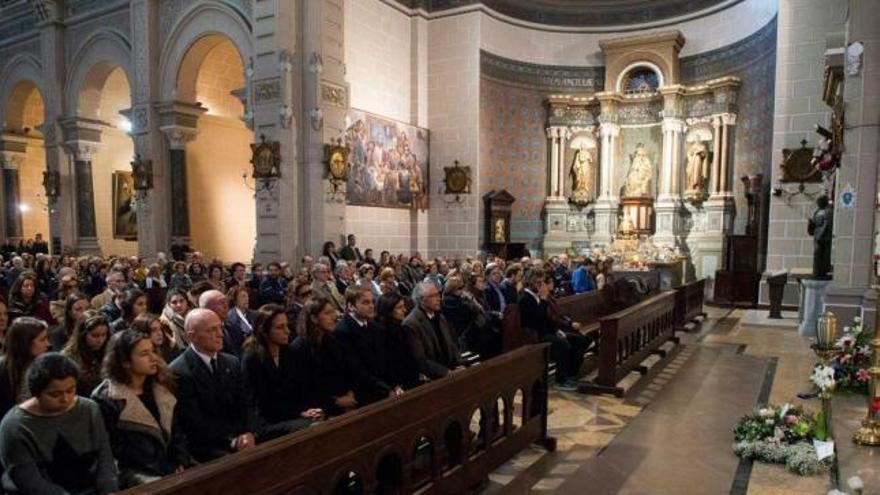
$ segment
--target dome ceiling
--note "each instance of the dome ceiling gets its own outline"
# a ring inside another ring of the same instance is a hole
[[[399,3],[411,8],[420,8],[431,13],[442,13],[443,11],[471,5],[481,4],[495,11],[519,20],[549,25],[575,27],[601,27],[630,25],[656,22],[690,14],[726,3],[731,5],[731,0],[395,0]]]

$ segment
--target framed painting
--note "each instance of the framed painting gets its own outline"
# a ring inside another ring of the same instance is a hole
[[[414,209],[428,209],[428,180],[429,130],[358,110],[351,109],[346,116],[345,146],[349,149],[348,159],[349,167],[346,194],[346,203],[351,205]]]
[[[133,240],[137,238],[137,206],[132,173],[125,171],[113,171],[112,181],[113,237],[119,239]]]

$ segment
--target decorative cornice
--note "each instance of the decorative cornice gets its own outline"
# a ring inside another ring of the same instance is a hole
[[[536,64],[509,59],[481,50],[480,55],[481,75],[503,83],[543,91],[550,91],[574,93],[593,93],[600,90],[604,87],[604,67],[582,67],[543,65]]]

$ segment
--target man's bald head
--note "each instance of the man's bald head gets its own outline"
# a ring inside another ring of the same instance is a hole
[[[221,320],[215,312],[208,309],[198,308],[189,312],[186,317],[184,324],[187,337],[197,350],[205,354],[212,355],[220,351],[223,346],[223,334],[221,324]]]
[[[221,292],[217,290],[208,290],[200,295],[198,303],[199,307],[213,311],[222,321],[225,321],[228,311],[228,303],[225,295]]]

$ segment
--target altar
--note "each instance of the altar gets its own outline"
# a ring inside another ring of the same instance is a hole
[[[722,77],[687,86],[679,81],[679,53],[686,40],[677,31],[600,41],[605,60],[604,88],[589,94],[555,94],[546,96],[549,182],[544,207],[543,256],[567,252],[576,246],[582,251],[613,257],[623,271],[636,258],[661,273],[662,285],[667,288],[697,277],[713,276],[716,268],[722,266],[725,235],[732,232],[735,210],[732,190],[733,146],[740,80],[734,76]],[[636,238],[639,246],[627,248],[618,241]],[[661,257],[645,257],[646,249]]]

